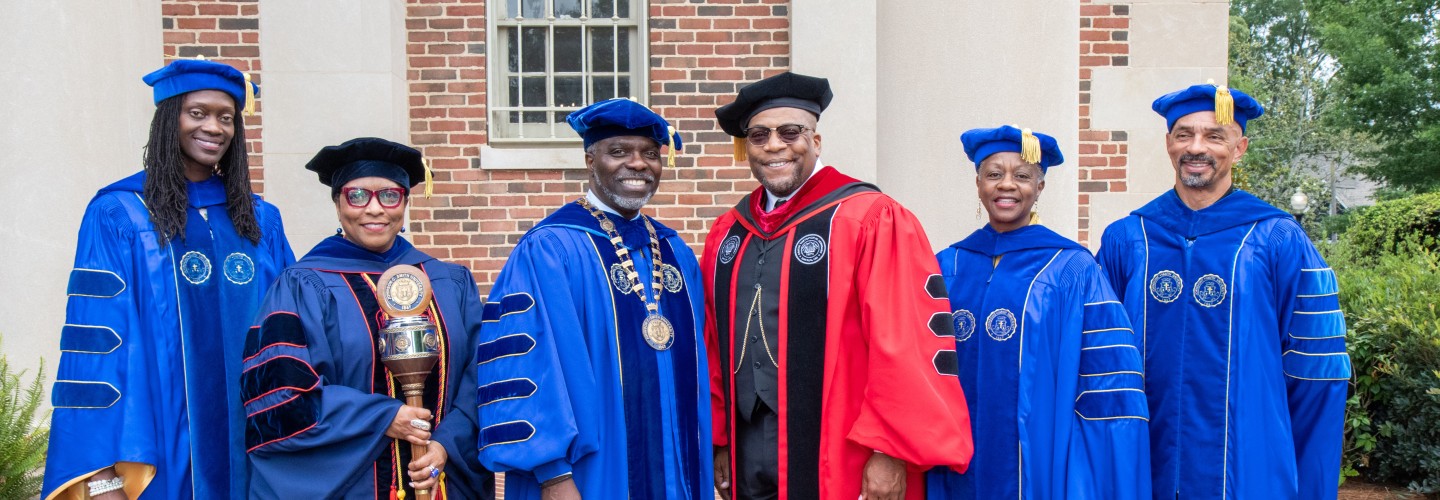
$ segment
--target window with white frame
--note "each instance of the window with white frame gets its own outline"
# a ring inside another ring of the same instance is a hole
[[[616,97],[643,99],[646,86],[646,13],[644,0],[496,0],[490,3],[488,124],[491,144],[518,144],[571,143],[580,141],[564,120],[568,113],[591,103]]]

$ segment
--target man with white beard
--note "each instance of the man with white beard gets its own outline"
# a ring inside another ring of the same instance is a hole
[[[590,175],[588,192],[541,221],[519,241],[489,295],[477,350],[480,459],[488,469],[506,473],[506,499],[644,498],[713,499],[707,357],[697,334],[702,331],[704,298],[696,256],[676,232],[639,212],[657,190],[667,147],[670,159],[682,147],[680,138],[663,118],[634,101],[613,98],[571,113],[566,120],[584,140],[586,165]]]

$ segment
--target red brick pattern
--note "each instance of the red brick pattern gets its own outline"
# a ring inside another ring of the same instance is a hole
[[[1094,0],[1080,0],[1079,119],[1078,169],[1079,181],[1078,240],[1083,243],[1089,242],[1091,193],[1123,192],[1127,190],[1127,134],[1123,131],[1098,130],[1091,127],[1091,89],[1093,68],[1102,67],[1128,66],[1129,45],[1128,34],[1130,20],[1128,5],[1097,4]]]
[[[411,142],[425,153],[435,171],[434,197],[413,199],[410,213],[413,242],[435,257],[470,267],[485,294],[517,240],[536,221],[582,193],[588,174],[583,170],[488,170],[480,166],[480,147],[488,142],[486,119],[486,5],[484,0],[408,0],[406,21],[411,130]],[[788,5],[784,0],[709,0],[702,2],[679,0],[656,0],[649,3],[650,70],[649,103],[680,130],[685,146],[673,169],[666,169],[660,191],[644,210],[675,229],[698,250],[710,222],[754,185],[747,168],[730,159],[731,143],[714,122],[712,109],[732,99],[737,85],[782,71],[789,66]],[[577,143],[573,153],[582,154]]]
[[[262,87],[259,36],[259,0],[161,0],[163,51],[167,63],[176,58],[193,58],[200,56],[233,66],[249,74],[254,82]],[[244,117],[253,190],[263,194],[264,168],[261,112],[264,99],[257,99],[254,116]]]

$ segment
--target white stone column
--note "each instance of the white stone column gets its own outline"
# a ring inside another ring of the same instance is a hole
[[[280,208],[291,244],[299,258],[322,239],[335,233],[338,223],[329,192],[304,165],[321,148],[357,137],[372,136],[409,144],[404,18],[404,3],[375,0],[261,0],[260,5],[260,43],[263,74],[265,181],[266,199]]]
[[[4,336],[3,351],[13,366],[33,376],[42,356],[46,359],[47,380],[52,381],[59,358],[58,341],[65,314],[67,280],[73,266],[78,225],[88,202],[98,189],[142,169],[143,149],[154,109],[151,89],[142,82],[142,76],[163,66],[160,1],[156,0],[115,0],[79,3],[63,0],[27,0],[0,3],[0,53],[6,54],[7,64],[0,65],[0,87],[7,96],[0,100],[0,113],[9,123],[0,137],[0,164],[5,182],[0,184],[0,199],[6,200],[4,216],[0,218],[0,239],[6,243],[5,266],[1,266],[0,335]]]

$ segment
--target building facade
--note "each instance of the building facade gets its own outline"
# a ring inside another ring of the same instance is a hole
[[[11,248],[0,281],[13,287],[0,307],[4,352],[21,368],[35,367],[43,356],[53,374],[78,223],[86,202],[97,189],[138,169],[153,106],[140,77],[175,57],[205,56],[249,71],[262,88],[257,116],[246,118],[255,190],[281,208],[292,244],[300,256],[338,226],[327,190],[302,166],[319,148],[362,135],[410,143],[424,152],[434,171],[434,196],[412,198],[407,237],[431,255],[470,267],[485,293],[520,236],[537,220],[583,192],[586,176],[579,140],[562,121],[565,112],[607,97],[632,97],[651,106],[679,129],[686,146],[646,210],[676,229],[698,249],[709,223],[757,185],[713,119],[713,109],[731,100],[738,86],[788,69],[830,79],[837,97],[820,122],[823,162],[879,186],[918,214],[938,249],[982,226],[971,166],[957,137],[966,129],[1016,123],[1057,137],[1068,162],[1050,172],[1039,206],[1045,224],[1095,249],[1102,228],[1170,187],[1174,179],[1163,148],[1163,121],[1148,110],[1152,98],[1187,84],[1225,78],[1229,2],[1204,0],[926,0],[900,3],[875,0],[121,0],[108,1],[36,0],[0,6],[0,47],[14,59],[0,70],[1,110],[13,123],[0,137],[0,164],[10,182],[0,188],[11,202],[0,227]]]

